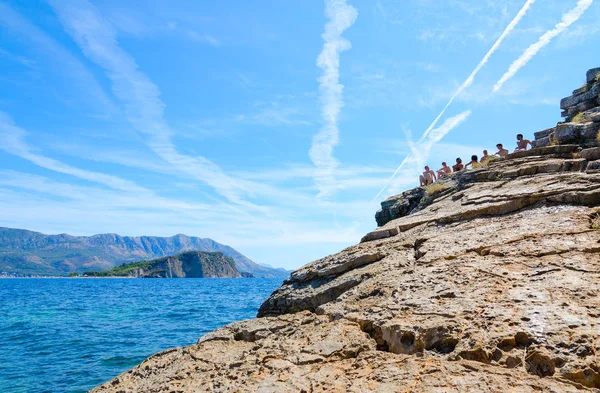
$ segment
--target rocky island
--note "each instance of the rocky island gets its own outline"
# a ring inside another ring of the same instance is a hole
[[[218,252],[209,253],[209,252],[190,251],[175,256],[165,257],[149,261],[143,261],[125,264],[119,266],[107,271],[87,272],[83,275],[90,277],[120,277],[143,278],[229,278],[254,277],[249,273],[239,271],[234,260]]]
[[[420,188],[386,199],[377,215],[379,228],[365,235],[360,243],[295,271],[262,305],[257,319],[230,324],[199,339],[196,345],[164,351],[92,391],[97,392],[462,392],[600,392],[600,149],[597,137],[600,126],[600,68],[588,71],[587,83],[560,104],[568,121],[536,134],[535,149],[516,153],[477,169],[456,173],[439,182],[436,188]]]

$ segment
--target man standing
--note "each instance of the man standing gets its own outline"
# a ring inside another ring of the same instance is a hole
[[[429,166],[425,166],[425,170],[421,176],[420,177],[420,186],[426,186],[432,184],[435,180],[436,182],[436,177],[435,172],[428,167]]]

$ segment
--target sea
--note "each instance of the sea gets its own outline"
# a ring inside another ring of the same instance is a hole
[[[170,348],[194,344],[204,334],[235,321],[254,318],[261,303],[282,283],[282,279],[144,279],[92,278],[20,279],[0,279],[0,393],[85,392],[138,364],[154,353]]]

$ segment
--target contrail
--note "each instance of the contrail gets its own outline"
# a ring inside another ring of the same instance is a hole
[[[523,67],[545,46],[550,43],[552,39],[564,31],[572,24],[577,21],[592,4],[594,0],[579,0],[576,7],[563,15],[561,22],[555,25],[555,27],[542,35],[537,42],[528,47],[522,55],[510,65],[508,70],[493,87],[493,92],[497,92],[502,88],[503,84],[510,79]]]
[[[457,90],[443,109],[419,140],[419,142],[423,140],[435,126],[447,109],[452,103],[456,97],[460,95],[464,90],[472,84],[476,75],[487,62],[491,56],[498,48],[503,41],[512,31],[524,16],[531,6],[536,0],[527,0],[526,2],[517,14],[505,29],[501,35],[489,50],[469,76]]]
[[[468,77],[456,91],[446,105],[420,138],[416,144],[423,142],[434,128],[447,109],[460,94],[473,83],[475,76],[488,61],[491,56],[498,48],[505,38],[516,26],[525,15],[535,0],[527,0],[523,6],[516,15],[493,45],[479,63]],[[392,181],[401,168],[405,165],[408,160],[409,156],[407,156],[396,170],[389,180],[375,197],[373,200],[377,199],[382,194]]]
[[[322,196],[327,193],[326,184],[331,180],[333,171],[338,164],[332,155],[333,149],[338,142],[339,132],[337,124],[340,111],[343,106],[342,92],[344,86],[339,83],[339,73],[340,53],[351,48],[351,43],[342,37],[342,33],[354,24],[358,14],[355,8],[347,4],[345,0],[325,0],[325,13],[329,20],[325,27],[323,38],[325,42],[323,49],[317,59],[317,66],[323,70],[323,74],[318,80],[321,93],[322,113],[324,124],[319,133],[314,136],[309,153],[310,158],[316,167],[315,174],[315,180]]]

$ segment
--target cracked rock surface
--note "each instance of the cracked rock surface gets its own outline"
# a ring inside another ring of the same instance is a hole
[[[582,155],[582,145],[556,145],[516,153],[478,169],[451,175],[440,182],[444,188],[433,196],[419,190],[387,199],[377,220],[382,226],[365,236],[359,244],[309,264],[296,271],[262,304],[257,319],[234,323],[202,337],[196,345],[164,351],[99,387],[94,392],[523,392],[600,392],[600,168],[596,168],[600,148],[586,144]]]
[[[419,204],[423,209],[392,220],[373,232],[386,232],[386,237],[366,236],[361,243],[298,269],[262,306],[257,319],[232,324],[200,338],[197,345],[165,351],[98,388],[94,392],[395,392],[400,391],[423,392],[579,392],[600,390],[600,172],[586,169],[586,159],[560,158],[558,150],[577,150],[573,147],[558,146],[539,156],[537,151],[492,163],[485,167],[451,176],[444,180],[446,189]]]

